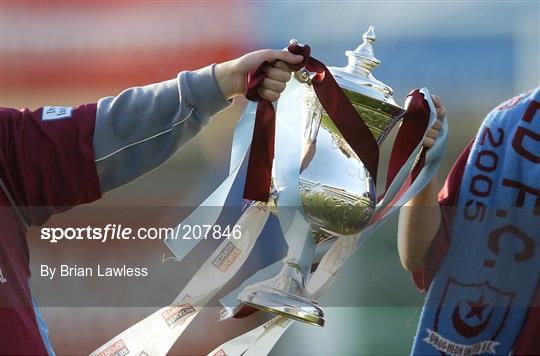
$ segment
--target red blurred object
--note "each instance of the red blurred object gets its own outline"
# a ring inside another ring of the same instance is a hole
[[[126,2],[118,1],[99,2],[79,1],[2,1],[2,11],[0,20],[2,24],[1,65],[0,70],[2,90],[29,89],[83,87],[111,87],[118,88],[155,82],[173,78],[179,71],[199,68],[214,62],[219,62],[233,58],[244,52],[249,38],[241,26],[231,26],[238,23],[247,24],[249,7],[238,3],[159,2],[149,1]]]
[[[198,47],[185,48],[175,47],[153,51],[134,49],[127,50],[123,49],[104,52],[94,51],[72,51],[66,50],[50,52],[46,51],[20,51],[16,53],[3,54],[2,82],[3,88],[20,87],[35,89],[57,87],[100,87],[107,86],[116,87],[142,85],[174,78],[178,72],[184,70],[197,69],[214,62],[220,62],[234,57],[243,51],[226,44],[202,48]]]

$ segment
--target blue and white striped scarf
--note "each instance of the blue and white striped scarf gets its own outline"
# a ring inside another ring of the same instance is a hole
[[[510,100],[493,110],[484,121],[478,133],[467,162],[459,194],[452,232],[451,246],[433,280],[426,299],[412,353],[417,354],[441,354],[458,355],[481,354],[509,354],[520,332],[538,284],[540,271],[540,87],[533,91]]]

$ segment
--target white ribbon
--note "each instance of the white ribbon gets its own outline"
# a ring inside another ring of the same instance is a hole
[[[185,219],[179,224],[175,228],[165,241],[166,244],[175,256],[177,261],[183,260],[188,253],[202,240],[200,239],[173,239],[172,236],[178,236],[178,231],[182,231],[182,226],[191,226],[214,225],[220,215],[228,195],[241,167],[243,161],[250,147],[253,133],[257,103],[249,101],[245,110],[235,129],[232,144],[231,158],[229,168],[229,175],[211,195]]]
[[[277,107],[276,116],[276,126],[274,172],[274,183],[278,193],[277,206],[277,213],[284,237],[289,247],[287,257],[300,265],[303,273],[307,274],[314,256],[315,244],[309,224],[306,219],[301,201],[299,186],[300,165],[303,141],[304,112],[301,104],[304,94],[304,87],[294,77],[287,85],[288,89]]]
[[[254,205],[248,207],[237,223],[240,227],[241,239],[225,239],[203,264],[176,298],[170,305],[159,310],[126,330],[93,352],[91,355],[106,356],[107,352],[116,348],[120,345],[124,345],[131,353],[140,354],[144,351],[148,356],[165,355],[183,332],[206,303],[236,274],[248,257],[267,220],[269,213],[266,209]]]

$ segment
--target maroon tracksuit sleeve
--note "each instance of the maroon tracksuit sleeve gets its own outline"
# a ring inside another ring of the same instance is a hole
[[[78,204],[87,203],[97,199],[101,196],[99,181],[94,160],[93,137],[96,114],[96,104],[88,104],[73,108],[45,107],[35,111],[0,108],[0,175],[13,201],[19,208],[27,222],[32,225],[41,225],[53,214]]]

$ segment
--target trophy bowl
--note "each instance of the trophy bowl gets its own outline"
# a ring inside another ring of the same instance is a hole
[[[317,245],[327,244],[339,237],[356,235],[364,229],[373,215],[377,203],[375,185],[371,175],[325,111],[310,83],[308,71],[303,69],[295,73],[295,78],[303,83],[302,118],[304,136],[299,186],[302,205]],[[363,36],[363,43],[354,50],[344,52],[348,58],[348,66],[341,68],[329,67],[330,71],[361,118],[367,125],[380,147],[388,133],[405,114],[405,110],[394,102],[392,89],[372,76],[372,69],[381,63],[374,56],[372,44],[376,40],[373,25]],[[298,258],[289,253],[279,274],[272,278],[246,287],[239,296],[240,301],[255,308],[318,326],[324,326],[324,311],[307,291],[304,285],[310,271],[302,271],[298,263]],[[276,214],[275,202],[279,197],[274,188],[269,202],[265,204]]]

